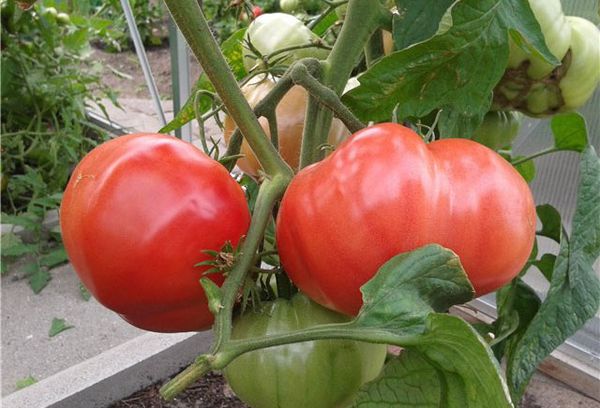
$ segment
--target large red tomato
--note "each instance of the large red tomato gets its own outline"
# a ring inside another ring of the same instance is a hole
[[[512,279],[521,269],[528,258],[535,238],[536,213],[533,199],[527,184],[508,162],[486,147],[467,139],[446,139],[427,144],[412,130],[397,124],[387,123],[373,126],[356,133],[326,159],[302,170],[291,182],[282,200],[277,222],[277,242],[283,266],[295,284],[312,299],[325,306],[349,314],[356,314],[362,303],[359,288],[373,276],[381,265],[397,254],[415,249],[429,243],[437,243],[457,252],[478,296],[493,291]]]
[[[249,226],[250,216],[243,192],[224,167],[190,144],[169,136],[154,134],[138,134],[119,137],[101,145],[92,151],[78,164],[66,189],[60,211],[63,239],[69,258],[83,283],[100,303],[119,314],[131,324],[143,329],[161,332],[195,331],[209,328],[213,320],[199,280],[206,269],[193,266],[209,257],[203,250],[220,250],[228,240],[235,246]],[[208,274],[210,278],[221,285],[223,277],[219,274]]]

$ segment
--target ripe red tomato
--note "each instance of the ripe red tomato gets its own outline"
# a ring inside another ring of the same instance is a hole
[[[199,280],[206,268],[193,266],[210,258],[203,250],[220,250],[228,240],[235,246],[249,226],[250,216],[243,191],[224,167],[190,144],[169,136],[154,134],[136,134],[117,138],[103,144],[92,151],[78,164],[66,188],[60,211],[63,239],[69,258],[83,283],[100,303],[117,313],[134,326],[151,331],[168,332],[194,331],[209,328],[213,320]],[[208,274],[210,278],[219,284],[224,280],[220,274]]]
[[[263,14],[263,9],[259,6],[253,6],[252,10],[253,16],[253,18],[256,18]]]
[[[427,144],[412,130],[397,124],[387,123],[372,126],[356,133],[326,159],[302,170],[291,182],[282,200],[277,222],[277,243],[282,264],[293,282],[312,299],[325,306],[347,314],[356,314],[363,303],[359,288],[373,276],[381,265],[397,254],[415,249],[429,243],[437,243],[457,252],[478,296],[493,291],[515,277],[528,259],[535,237],[536,212],[533,199],[527,184],[511,165],[489,148],[467,139],[446,139]]]

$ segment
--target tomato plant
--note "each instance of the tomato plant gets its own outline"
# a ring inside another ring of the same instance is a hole
[[[283,158],[292,168],[297,169],[299,164],[303,127],[308,96],[307,92],[300,86],[294,86],[282,99],[278,105],[276,110],[279,150]],[[250,83],[245,85],[242,90],[249,104],[253,107],[264,98],[274,85],[273,80],[265,79],[257,83]],[[242,158],[237,161],[238,167],[246,173],[254,177],[259,177],[260,164],[247,142],[243,142],[241,149]],[[340,120],[335,120],[329,132],[328,141],[330,145],[335,146],[350,134]],[[226,116],[224,122],[224,138],[227,143],[237,126],[230,116]],[[266,135],[270,137],[269,125],[266,118],[260,118],[259,120]]]
[[[225,154],[203,142],[203,148],[230,169],[241,155],[256,179],[240,178],[252,210],[251,222],[221,201],[229,194],[219,193],[192,201],[214,208],[206,213],[194,207],[186,213],[186,228],[198,213],[219,219],[207,230],[195,225],[193,237],[214,239],[215,245],[193,245],[211,250],[202,265],[211,264],[228,273],[222,285],[203,276],[195,298],[214,313],[214,345],[160,390],[165,399],[173,397],[210,370],[223,370],[236,393],[253,407],[418,406],[511,407],[520,399],[538,364],[596,313],[600,303],[600,282],[592,271],[599,252],[600,219],[589,215],[599,212],[600,162],[588,143],[585,122],[578,114],[555,115],[550,123],[554,144],[524,156],[511,142],[514,136],[513,115],[494,110],[523,110],[538,86],[556,96],[562,80],[588,66],[578,56],[594,50],[576,44],[574,28],[565,51],[562,36],[544,38],[544,15],[563,20],[555,3],[488,0],[436,1],[394,2],[399,12],[395,16],[386,0],[357,0],[325,2],[320,13],[303,21],[283,13],[259,16],[246,31],[237,31],[219,47],[196,0],[164,0],[203,69],[202,81],[188,102],[196,114],[179,115],[166,129],[173,129],[195,116],[199,123],[228,114],[226,133],[232,133]],[[548,204],[536,207],[528,185],[517,169],[532,180],[533,159],[562,150],[579,152],[581,179],[570,233],[563,227],[559,212]],[[186,205],[161,205],[169,194],[155,190],[139,204],[137,191],[154,179],[152,168],[163,169],[160,163],[143,168],[143,182],[115,185],[109,192],[127,197],[119,231],[148,231],[150,222]],[[454,307],[496,290],[498,319],[491,325],[471,325],[454,314]],[[93,252],[82,260],[97,263],[119,261],[113,269],[133,258],[139,266],[148,258],[133,251],[151,239],[121,242],[118,249],[99,247],[98,254],[117,253],[106,260]],[[213,173],[203,171],[184,179],[177,166],[169,165],[166,191],[177,190]],[[532,268],[540,269],[551,287],[544,300],[521,279]],[[73,223],[78,228],[102,231],[116,205],[110,203],[90,221]],[[354,135],[331,150],[330,130],[337,117]],[[185,244],[170,238],[187,231],[180,223],[159,241],[170,244],[164,254],[176,254]],[[536,233],[559,244],[559,252],[538,254]],[[299,106],[291,110],[303,135],[289,138],[287,109],[293,102]],[[214,230],[243,218],[233,237],[214,238]],[[395,51],[385,55],[380,30],[390,31]],[[403,348],[398,356],[387,356],[385,368],[379,373],[385,350],[385,344]],[[511,43],[525,52],[525,58],[511,69]],[[219,169],[225,181],[215,182],[242,194],[222,168],[205,158]],[[234,253],[216,252],[225,239],[238,244]],[[79,170],[74,186],[98,185]],[[142,223],[135,218],[148,214],[148,202],[162,210]],[[161,305],[154,296],[155,305],[134,300],[145,312]],[[568,106],[561,102],[539,114],[553,114]],[[98,202],[92,194],[67,194],[67,205],[73,196],[91,197],[89,207]],[[278,77],[277,83],[255,83],[258,77]],[[343,21],[337,20],[336,8],[347,6]],[[243,199],[231,199],[234,208],[245,208]],[[344,89],[352,76],[359,82],[345,93]],[[162,265],[177,266],[181,255]],[[494,136],[489,126],[506,128]],[[501,358],[506,364],[506,376],[499,370]],[[482,144],[502,150],[502,156]],[[114,160],[111,170],[125,160]],[[277,138],[266,129],[278,129]],[[76,212],[64,216],[77,220]]]
[[[224,369],[224,376],[236,394],[245,402],[253,408],[336,407],[347,406],[362,384],[371,380],[378,375],[383,365],[387,349],[385,345],[372,344],[346,340],[319,340],[286,345],[249,352],[236,359]],[[280,298],[272,302],[262,304],[258,311],[249,311],[235,320],[231,339],[240,340],[308,328],[320,324],[348,322],[347,317],[327,309],[313,302],[302,294],[296,294],[290,299]]]
[[[134,134],[113,139],[92,150],[77,166],[65,191],[60,210],[61,227],[64,242],[69,258],[83,283],[97,300],[135,326],[148,330],[163,332],[195,331],[209,328],[213,319],[199,281],[207,267],[194,266],[210,258],[206,250],[219,251],[228,242],[235,246],[246,232],[249,222],[249,212],[242,190],[222,166],[191,145],[169,136],[154,134]],[[223,280],[222,274],[208,274],[219,285]]]

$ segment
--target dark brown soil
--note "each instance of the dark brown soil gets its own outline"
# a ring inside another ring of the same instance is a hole
[[[209,373],[172,401],[167,402],[162,399],[158,391],[163,383],[155,384],[128,397],[112,405],[110,408],[249,408],[237,398],[225,383],[224,379],[221,375],[214,373]]]

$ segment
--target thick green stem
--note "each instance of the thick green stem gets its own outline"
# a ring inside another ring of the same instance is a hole
[[[251,351],[288,344],[308,341],[332,339],[342,339],[400,346],[404,347],[417,345],[422,338],[419,334],[403,335],[398,335],[385,330],[374,328],[357,327],[354,321],[347,323],[325,324],[306,329],[279,334],[241,340],[231,340],[224,344],[221,350],[212,354],[199,356],[194,363],[159,390],[162,396],[167,399],[172,398],[209,371],[223,369],[237,357]]]
[[[246,237],[241,247],[239,258],[231,271],[222,287],[223,299],[223,308],[216,316],[213,328],[215,335],[215,342],[212,348],[213,353],[219,351],[223,345],[230,341],[232,324],[232,311],[239,292],[249,270],[253,265],[257,251],[262,240],[276,201],[282,196],[289,181],[286,177],[276,177],[265,180],[260,186],[251,223]]]
[[[376,329],[356,327],[353,321],[348,323],[325,324],[306,329],[262,337],[231,341],[226,344],[221,351],[213,356],[212,365],[213,369],[222,369],[239,356],[250,351],[287,344],[318,340],[337,339],[341,339],[383,344],[403,346],[403,347],[415,345],[423,338],[419,335],[400,335],[394,334],[389,331]]]
[[[212,366],[208,355],[202,355],[197,358],[195,362],[193,363],[180,373],[173,379],[163,386],[159,391],[162,396],[165,400],[170,400],[191,385],[205,374],[212,370]]]
[[[253,150],[266,173],[270,175],[283,174],[290,178],[292,177],[292,170],[282,159],[276,150],[265,136],[264,132],[252,110],[243,95],[209,28],[201,9],[196,0],[164,0],[174,20],[181,31],[194,54],[219,95],[225,106]]]
[[[338,38],[329,56],[322,64],[322,74],[320,78],[323,85],[333,90],[337,95],[341,94],[354,68],[360,59],[364,47],[374,32],[381,26],[388,25],[392,14],[380,4],[379,0],[349,0],[346,17]],[[320,147],[326,143],[333,115],[330,110],[321,105],[316,98],[310,96],[308,104],[301,153],[300,168],[304,167],[322,159],[325,153]]]

